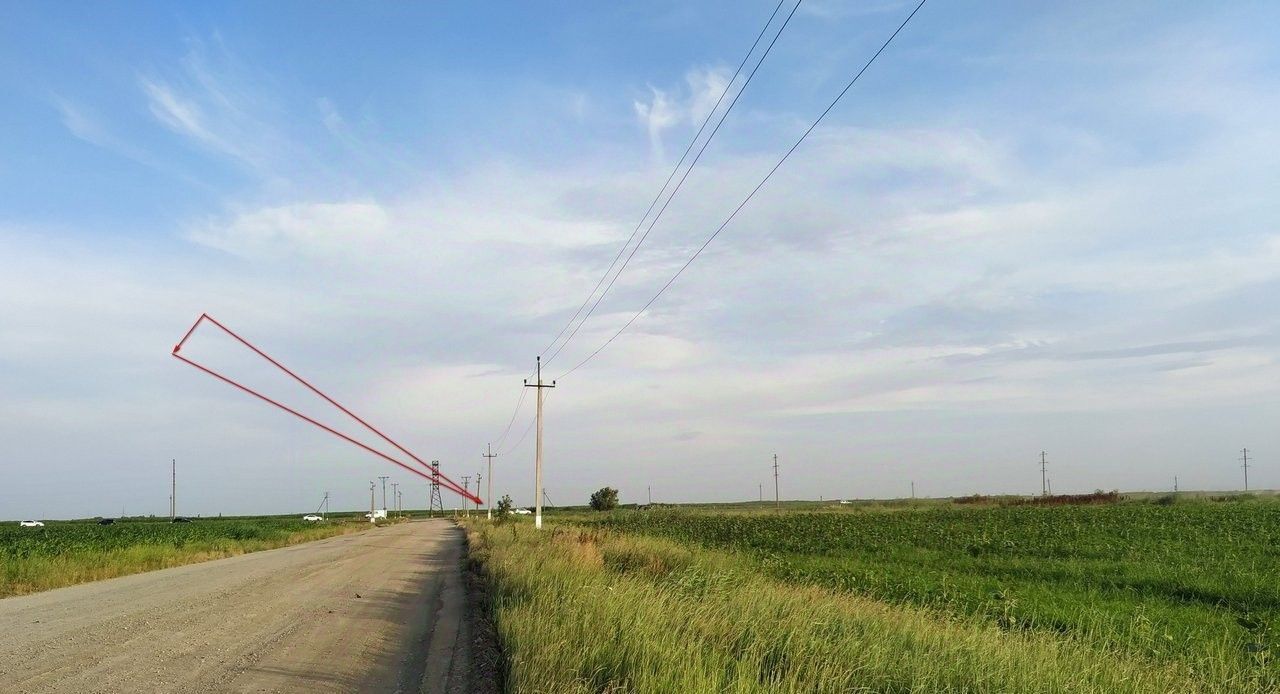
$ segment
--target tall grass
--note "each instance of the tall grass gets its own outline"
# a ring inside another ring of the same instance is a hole
[[[1095,649],[1077,641],[1035,632],[1001,630],[997,626],[917,608],[891,605],[814,586],[788,584],[759,575],[747,559],[660,539],[567,527],[537,532],[525,525],[490,526],[478,521],[467,524],[473,560],[482,564],[492,586],[494,616],[507,658],[507,690],[532,693],[621,692],[1191,692],[1221,690],[1178,664],[1158,664],[1135,656]]]

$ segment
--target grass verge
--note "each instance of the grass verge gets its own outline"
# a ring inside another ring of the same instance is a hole
[[[477,521],[466,523],[473,560],[483,565],[492,593],[494,619],[507,658],[505,676],[507,691],[536,693],[599,692],[1193,692],[1215,690],[1186,668],[1090,647],[1074,640],[1036,632],[1006,631],[979,621],[906,606],[896,606],[815,586],[790,584],[759,575],[744,558],[655,538],[562,526],[538,532],[520,523],[493,527]]]

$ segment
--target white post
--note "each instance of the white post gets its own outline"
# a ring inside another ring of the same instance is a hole
[[[543,440],[543,392],[540,374],[540,361],[539,366],[536,411],[536,424],[537,428],[535,474],[536,478],[535,501],[535,529],[542,529],[542,491],[543,487],[542,464]]]

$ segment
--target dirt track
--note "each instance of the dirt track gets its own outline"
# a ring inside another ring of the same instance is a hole
[[[0,600],[0,689],[6,692],[317,692],[460,692],[472,690],[471,629],[461,572],[462,532],[445,520],[409,523],[265,552]]]

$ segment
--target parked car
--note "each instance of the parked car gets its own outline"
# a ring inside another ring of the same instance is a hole
[[[44,527],[44,523],[42,521],[34,520],[24,520],[19,522],[20,527]]]
[[[516,508],[511,511],[513,514],[528,515],[532,514],[531,510],[524,508]]]
[[[302,520],[310,522],[316,522],[324,520],[322,516],[314,514],[309,514],[302,517]]]
[[[111,525],[115,523],[115,519],[111,518],[102,518],[97,521],[97,524],[102,525]]]
[[[171,519],[171,523],[189,523],[193,521],[190,518],[178,516]]]

